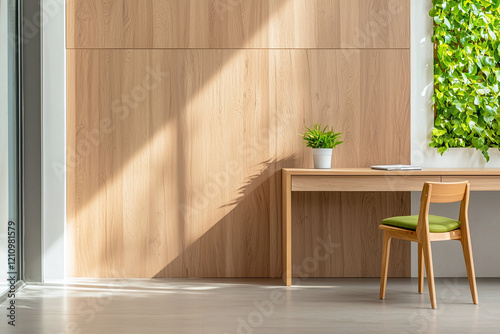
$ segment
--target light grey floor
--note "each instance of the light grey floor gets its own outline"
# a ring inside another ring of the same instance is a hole
[[[65,285],[38,286],[29,284],[16,297],[16,328],[7,325],[7,303],[1,305],[0,320],[0,333],[24,333],[28,334],[45,333],[94,333],[168,333],[227,334],[288,333],[500,333],[500,279],[478,279],[479,305],[472,304],[468,285],[466,279],[437,279],[438,310],[430,309],[428,294],[416,294],[416,279],[389,279],[386,300],[378,299],[379,279],[311,279],[295,280],[296,285],[292,287],[282,287],[280,281],[272,279],[166,280],[77,280]]]

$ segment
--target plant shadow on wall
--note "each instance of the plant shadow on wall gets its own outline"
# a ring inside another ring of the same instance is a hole
[[[295,157],[291,156],[280,160],[272,159],[263,162],[258,165],[259,172],[248,177],[243,186],[239,188],[237,196],[234,200],[218,208],[227,210],[227,214],[153,277],[158,278],[167,277],[178,268],[183,268],[186,277],[267,277],[276,270],[270,267],[281,263],[281,227],[275,223],[280,221],[281,213],[281,192],[273,194],[276,189],[281,189],[281,169],[295,164]],[[183,262],[190,261],[200,261],[190,265],[188,270]],[[187,216],[186,224],[192,223]],[[270,259],[270,255],[275,255],[275,259]]]
[[[467,0],[446,1],[442,0],[433,0],[434,7],[429,13],[435,22],[433,40],[435,44],[434,78],[435,88],[433,99],[436,116],[430,146],[436,148],[441,155],[450,148],[460,148],[473,147],[481,151],[487,161],[489,161],[488,148],[500,148],[500,20],[500,0],[471,1]]]

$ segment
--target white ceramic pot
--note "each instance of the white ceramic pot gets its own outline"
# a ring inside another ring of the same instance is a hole
[[[312,150],[313,152],[314,168],[319,169],[327,169],[331,168],[332,157],[332,153],[333,149],[319,148],[313,148]]]

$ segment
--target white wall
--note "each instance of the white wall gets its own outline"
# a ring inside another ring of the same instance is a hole
[[[489,150],[490,162],[486,163],[481,153],[474,149],[452,149],[442,156],[438,154],[436,149],[429,148],[430,136],[433,125],[432,97],[433,91],[433,47],[431,39],[433,30],[433,22],[428,14],[432,6],[432,0],[411,0],[411,24],[412,42],[411,46],[412,82],[412,115],[411,119],[412,143],[412,164],[418,164],[428,168],[465,168],[469,167],[486,168],[500,167],[500,152],[496,150]],[[500,219],[497,210],[497,206],[500,201],[500,193],[492,192],[471,192],[469,215],[471,227],[471,234],[476,273],[480,277],[500,277],[500,244],[496,240],[500,239]],[[432,246],[435,275],[439,277],[467,277],[461,249],[459,242],[434,242]],[[458,208],[452,204],[448,205],[432,206],[431,212],[442,216],[458,217]],[[417,275],[417,256],[416,245],[412,245],[412,277]],[[412,193],[412,214],[418,214],[420,193]]]
[[[65,234],[66,200],[65,160],[66,144],[66,85],[65,78],[66,74],[65,31],[65,0],[42,0],[42,106],[42,214],[43,278],[44,282],[53,282],[65,279]]]

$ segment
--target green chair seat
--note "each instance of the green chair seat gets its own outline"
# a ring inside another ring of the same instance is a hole
[[[429,227],[429,232],[434,233],[439,233],[448,232],[456,229],[460,227],[460,221],[440,216],[428,215]],[[418,215],[414,215],[410,216],[402,216],[387,218],[382,221],[382,224],[401,228],[411,230],[416,230],[418,218]]]

